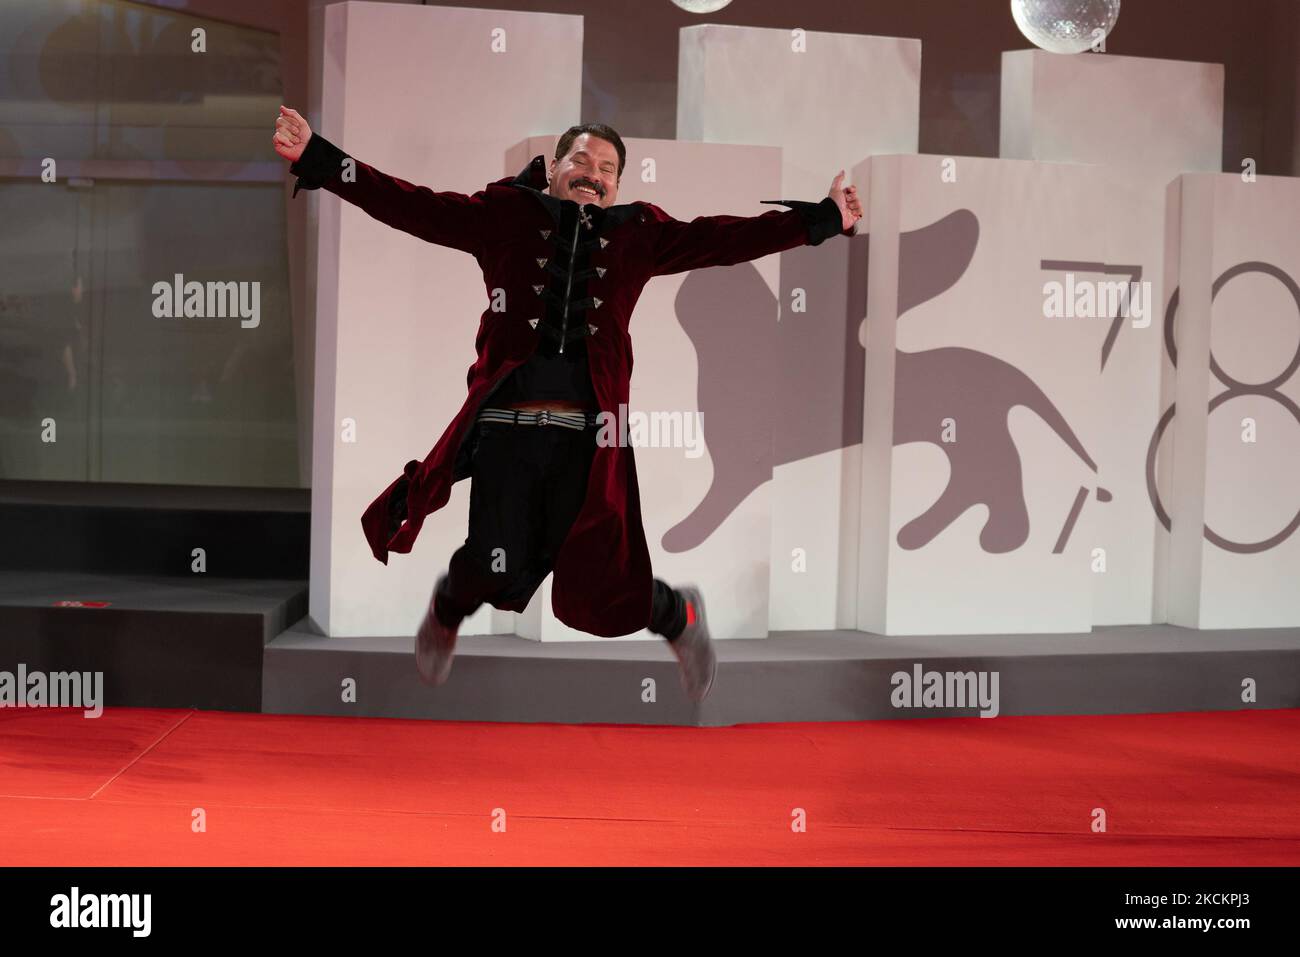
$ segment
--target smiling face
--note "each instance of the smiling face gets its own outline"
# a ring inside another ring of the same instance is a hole
[[[582,133],[575,138],[567,154],[559,160],[552,160],[549,172],[550,179],[548,192],[557,198],[572,200],[580,204],[594,204],[605,208],[615,204],[618,188],[619,155],[611,142],[588,133]]]

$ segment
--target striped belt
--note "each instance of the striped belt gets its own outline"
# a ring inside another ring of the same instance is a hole
[[[477,417],[477,422],[489,422],[516,425],[558,426],[564,428],[579,430],[596,427],[598,412],[538,410],[534,411],[500,408],[485,408],[480,411]]]

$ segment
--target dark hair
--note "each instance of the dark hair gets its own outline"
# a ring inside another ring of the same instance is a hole
[[[610,142],[615,148],[619,157],[618,174],[620,178],[625,166],[626,151],[622,140],[618,133],[610,126],[600,123],[588,123],[570,127],[560,138],[557,144],[555,158],[557,162],[567,155],[572,146],[573,142],[579,135],[586,133]]]

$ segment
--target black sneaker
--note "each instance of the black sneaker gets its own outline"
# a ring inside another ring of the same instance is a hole
[[[679,589],[686,603],[686,626],[679,636],[669,644],[679,662],[682,685],[691,701],[701,702],[710,691],[716,675],[717,663],[708,628],[702,596],[697,586],[689,585]]]
[[[447,576],[443,574],[437,581],[425,615],[417,631],[415,651],[417,668],[422,682],[431,685],[441,685],[448,679],[454,655],[458,626],[445,626],[437,619],[434,609],[436,598]]]

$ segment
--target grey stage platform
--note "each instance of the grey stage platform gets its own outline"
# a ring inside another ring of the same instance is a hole
[[[105,706],[186,707],[233,711],[258,711],[261,703],[261,674],[265,644],[307,613],[307,582],[298,580],[225,578],[200,574],[187,577],[56,571],[0,571],[0,671],[15,673],[19,662],[30,672],[103,672]],[[56,603],[68,600],[107,602],[107,607],[58,607]]]
[[[926,671],[998,671],[1000,715],[1125,713],[1300,707],[1300,629],[1199,632],[1168,626],[1107,627],[1086,635],[984,636],[889,638],[857,632],[782,633],[766,639],[720,641],[718,684],[701,707],[683,696],[669,647],[658,641],[539,643],[511,636],[463,637],[449,683],[433,690],[419,683],[414,669],[412,636],[350,639],[320,637],[307,630],[310,491],[303,489],[234,489],[0,481],[0,671],[104,671],[106,705],[494,721],[711,725],[781,721],[847,721],[975,714],[977,709],[894,709],[890,676],[920,663]],[[191,574],[191,549],[198,543],[206,549],[209,573]],[[62,599],[108,600],[106,608],[56,607]],[[1245,677],[1258,683],[1257,703],[1240,702]],[[357,702],[342,701],[343,679],[356,679]],[[643,701],[643,681],[654,678],[657,700]]]
[[[1084,635],[885,637],[854,631],[777,633],[768,638],[718,641],[719,673],[710,696],[698,707],[688,701],[679,686],[675,661],[665,643],[639,640],[544,644],[512,636],[463,636],[449,681],[436,689],[420,684],[414,668],[413,637],[329,638],[309,633],[305,619],[266,645],[263,677],[263,712],[492,721],[716,726],[761,722],[865,720],[975,715],[979,709],[896,709],[891,706],[891,675],[920,663],[926,671],[998,671],[1000,715],[1109,714],[1300,707],[1300,629],[1201,632],[1166,625],[1109,627]],[[1244,705],[1240,692],[1245,678],[1255,679],[1258,702]],[[345,679],[355,679],[358,700],[345,704],[341,690]],[[643,681],[655,679],[656,702],[643,701]]]
[[[264,645],[307,613],[310,490],[146,485],[92,482],[35,482],[0,479],[0,671],[101,671],[106,706],[187,707],[234,711],[260,710]],[[192,572],[194,547],[204,548],[207,572]],[[58,607],[65,599],[108,603],[106,607]]]

